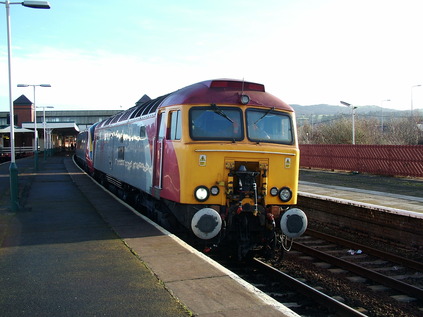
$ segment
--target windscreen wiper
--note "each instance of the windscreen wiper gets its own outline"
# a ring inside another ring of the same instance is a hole
[[[230,122],[234,124],[234,121],[230,118],[223,112],[221,108],[220,108],[215,104],[211,104],[211,107],[214,112],[219,115],[230,121]]]
[[[273,108],[268,109],[262,116],[253,123],[255,125],[261,120],[265,117],[271,112],[269,111],[273,111],[275,108],[276,107],[271,107]]]

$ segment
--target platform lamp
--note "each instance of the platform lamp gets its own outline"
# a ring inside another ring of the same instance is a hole
[[[47,150],[46,146],[48,143],[47,144],[46,131],[46,126],[45,109],[48,108],[55,108],[52,106],[40,106],[36,108],[43,108],[43,130],[44,150],[43,152],[44,156],[44,160],[46,160]],[[49,146],[48,149],[49,151]]]
[[[34,167],[36,172],[38,169],[38,141],[37,122],[36,109],[35,92],[35,88],[38,87],[51,87],[51,85],[49,84],[18,84],[17,87],[33,87],[33,95],[34,101],[33,100],[34,111]]]
[[[343,101],[340,101],[341,104],[347,106],[347,107],[351,107],[352,113],[352,144],[355,145],[355,109],[358,107],[355,107],[348,103]]]
[[[388,102],[392,100],[389,99],[385,99],[381,101],[381,133],[385,132],[384,131],[384,121],[383,108],[383,104],[384,102]]]
[[[10,4],[20,4],[26,7],[40,9],[50,9],[50,4],[46,1],[35,1],[11,2],[9,0],[5,1],[0,1],[0,4],[4,4],[6,9],[7,40],[8,60],[8,84],[9,88],[10,126],[10,134],[11,156],[11,161],[9,170],[10,172],[10,190],[11,208],[13,212],[19,210],[18,191],[18,169],[15,160],[15,153],[14,130],[14,112],[12,99],[11,70],[11,39],[10,16]]]

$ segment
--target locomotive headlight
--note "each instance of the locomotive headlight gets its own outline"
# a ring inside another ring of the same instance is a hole
[[[215,186],[212,186],[210,190],[211,194],[211,195],[215,196],[219,194],[220,190],[219,191],[219,187]]]
[[[273,186],[270,190],[270,194],[273,196],[276,196],[278,193],[278,188],[274,187]]]
[[[240,99],[241,104],[245,105],[249,103],[250,99],[248,95],[242,95],[241,94]]]
[[[207,187],[205,186],[199,186],[195,189],[194,194],[195,198],[199,201],[202,202],[206,201],[209,197],[210,193]]]
[[[284,187],[280,190],[279,195],[280,199],[284,202],[286,202],[290,200],[292,196],[292,194],[291,190],[287,187]]]

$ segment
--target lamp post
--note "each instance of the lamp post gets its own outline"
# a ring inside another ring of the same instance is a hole
[[[413,88],[419,87],[423,86],[420,84],[415,85],[411,86],[411,109],[410,116],[413,117]]]
[[[43,153],[44,155],[44,160],[46,160],[46,150],[47,150],[46,146],[48,143],[47,144],[46,131],[46,125],[45,112],[45,108],[55,108],[52,106],[41,106],[36,108],[43,108],[43,131],[44,149]],[[49,147],[48,148],[49,150]]]
[[[36,104],[36,100],[35,95],[36,87],[51,87],[51,85],[49,84],[18,84],[17,87],[33,87],[33,93],[34,99],[33,103],[34,109],[34,167],[36,172],[38,169],[38,134],[37,127]]]
[[[0,4],[4,4],[6,9],[7,38],[8,62],[8,84],[9,90],[10,124],[10,134],[11,156],[11,161],[9,170],[10,172],[10,190],[11,208],[13,212],[19,210],[18,193],[18,169],[15,160],[15,153],[14,130],[14,112],[12,99],[11,60],[11,40],[10,17],[10,4],[20,4],[26,7],[44,9],[48,9],[51,7],[47,1],[35,1],[11,2],[9,0],[5,1],[0,1]]]
[[[381,131],[383,134],[384,130],[384,123],[383,108],[383,102],[387,101],[388,102],[391,100],[389,99],[384,99],[386,100],[382,100],[381,103]]]
[[[355,107],[348,103],[343,101],[340,101],[341,104],[347,106],[347,107],[351,107],[352,113],[352,144],[355,145],[355,112],[354,110],[358,107]]]

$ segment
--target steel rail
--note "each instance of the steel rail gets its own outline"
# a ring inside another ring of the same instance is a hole
[[[320,259],[321,260],[327,262],[336,266],[342,268],[359,275],[367,278],[384,285],[397,290],[421,300],[423,299],[423,289],[414,286],[392,278],[374,271],[367,269],[363,267],[347,261],[338,258],[310,247],[308,247],[303,244],[294,241],[293,248],[296,250]]]
[[[339,244],[352,249],[359,249],[367,254],[375,256],[386,260],[392,262],[411,268],[415,270],[423,272],[423,263],[422,263],[393,254],[389,253],[360,244],[340,238],[310,229],[306,230],[305,235],[309,235],[314,237],[323,239],[327,241]]]
[[[256,258],[254,258],[253,263],[258,269],[263,270],[277,280],[285,285],[293,288],[304,295],[313,299],[320,304],[332,309],[342,316],[351,317],[355,317],[359,316],[362,317],[367,316],[360,312],[315,289],[300,281],[282,272],[263,262]]]

